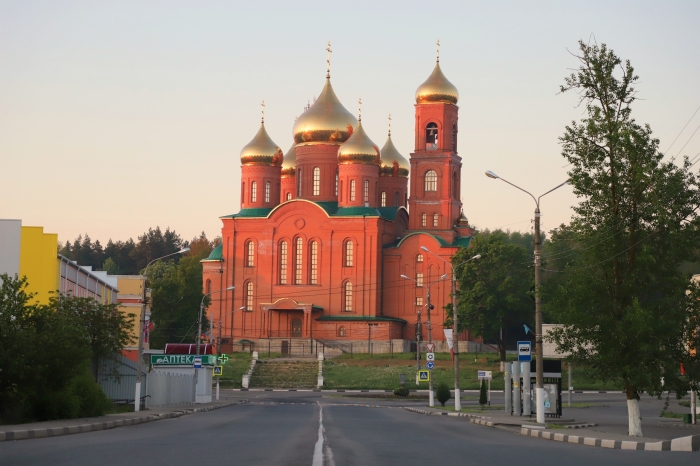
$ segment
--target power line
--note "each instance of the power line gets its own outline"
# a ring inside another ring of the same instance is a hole
[[[665,152],[668,152],[675,143],[680,136],[688,125],[699,111],[700,111],[700,106],[699,106],[685,125]]]
[[[677,157],[680,153],[687,145],[694,136],[700,129],[700,125],[698,125],[698,126],[695,131],[694,131],[686,142],[681,148],[676,155]]]

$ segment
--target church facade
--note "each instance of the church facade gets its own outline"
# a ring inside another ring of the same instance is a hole
[[[462,162],[457,152],[458,120],[458,91],[442,73],[438,58],[431,76],[416,90],[415,115],[415,147],[408,160],[399,153],[391,140],[391,130],[381,150],[369,137],[362,126],[361,115],[356,118],[338,100],[331,84],[329,69],[321,95],[293,124],[293,142],[286,154],[268,136],[263,119],[258,133],[241,151],[241,204],[238,213],[222,216],[222,242],[203,263],[203,291],[212,294],[209,311],[224,342],[289,338],[330,341],[385,340],[416,340],[416,321],[423,321],[423,338],[427,337],[428,300],[431,304],[432,339],[443,340],[444,306],[451,302],[449,261],[458,248],[467,247],[474,232],[463,213],[460,192]],[[459,339],[470,339],[467,331]]]

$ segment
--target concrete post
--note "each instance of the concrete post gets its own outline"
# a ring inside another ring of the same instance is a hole
[[[531,379],[530,362],[524,362],[523,365],[522,377],[523,381],[523,416],[529,416],[532,414],[531,409]]]
[[[512,364],[508,363],[505,363],[504,370],[505,382],[504,387],[505,407],[505,411],[508,415],[512,414],[512,407],[511,403],[512,395],[511,382],[512,368]]]
[[[512,363],[513,369],[513,409],[514,415],[519,416],[521,415],[521,384],[520,363],[517,361]]]
[[[572,365],[570,361],[568,364],[568,407],[572,406],[573,387],[572,380]]]

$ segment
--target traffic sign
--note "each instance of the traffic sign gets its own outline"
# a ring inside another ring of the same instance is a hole
[[[435,353],[433,352],[429,352],[427,353],[426,354],[426,360],[429,361],[435,361]]]
[[[193,360],[193,365],[195,369],[199,369],[202,368],[202,358],[198,356],[195,356]]]
[[[430,380],[430,371],[428,370],[419,370],[418,373],[418,381],[421,382],[429,382]]]
[[[221,376],[223,372],[223,367],[221,366],[214,366],[213,369],[213,375],[216,376]]]
[[[481,380],[491,380],[492,378],[492,371],[478,371],[478,379]]]
[[[433,361],[429,361],[426,363],[426,367],[430,370],[434,369],[434,363]]]
[[[434,352],[434,347],[435,347],[434,343],[426,343],[426,346],[427,352],[432,353]]]
[[[517,345],[518,347],[518,361],[523,362],[528,362],[532,360],[531,347],[531,342],[527,341],[518,341]]]

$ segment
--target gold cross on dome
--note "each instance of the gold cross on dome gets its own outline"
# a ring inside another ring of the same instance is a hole
[[[437,60],[435,61],[439,62],[440,54],[440,41],[438,38],[437,43]]]
[[[388,116],[388,135],[391,136],[391,122],[392,118],[390,113]]]
[[[326,48],[327,54],[327,78],[330,78],[331,55],[332,52],[331,47],[331,43],[329,40]]]
[[[361,115],[362,105],[362,101],[361,96],[358,100],[358,121],[361,121]]]
[[[265,104],[264,99],[261,103],[261,123],[264,123],[265,109]]]

